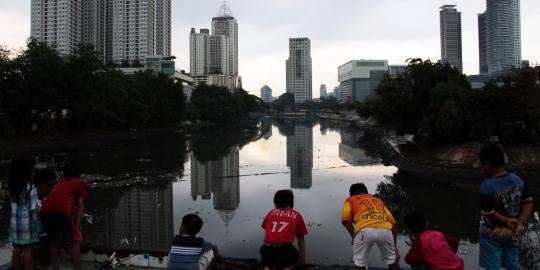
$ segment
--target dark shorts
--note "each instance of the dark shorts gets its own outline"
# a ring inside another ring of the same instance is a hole
[[[41,212],[40,216],[44,231],[46,235],[43,240],[48,243],[53,239],[59,237],[62,239],[62,243],[66,244],[70,244],[73,238],[73,227],[72,222],[70,218],[64,214],[59,212]]]
[[[299,262],[300,254],[298,250],[291,244],[277,245],[276,246],[264,244],[260,249],[261,256],[261,260],[264,267],[274,268],[281,269],[295,265]]]

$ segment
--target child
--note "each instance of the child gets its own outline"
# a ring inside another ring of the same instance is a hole
[[[505,156],[501,147],[497,145],[487,145],[480,151],[479,156],[480,165],[481,169],[489,178],[483,181],[480,188],[481,209],[480,226],[480,266],[488,270],[504,268],[513,270],[520,269],[520,239],[524,230],[524,225],[528,222],[533,210],[533,199],[525,183],[520,177],[505,170]]]
[[[414,212],[405,217],[405,225],[415,239],[411,248],[405,258],[405,262],[410,265],[413,269],[425,263],[431,269],[458,270],[464,270],[464,265],[463,260],[456,254],[458,246],[458,240],[438,232],[427,230],[427,220],[423,214]]]
[[[289,269],[298,264],[305,264],[306,252],[304,236],[308,232],[301,214],[297,211],[293,210],[294,202],[294,196],[291,190],[281,190],[276,192],[274,199],[275,209],[271,210],[266,216],[261,226],[265,231],[265,243],[260,249],[262,259],[262,263],[266,270],[275,268],[280,269]],[[292,245],[296,237],[298,240],[299,251]]]
[[[34,172],[35,160],[30,156],[23,155],[13,158],[11,164],[11,168],[8,187],[11,198],[11,209],[10,230],[9,239],[13,245],[12,264],[12,268],[16,270],[21,269],[20,263],[21,259],[21,255],[24,256],[24,270],[33,269],[33,249],[32,245],[39,242],[38,234],[39,220],[39,209],[37,192],[35,187],[32,182]]]
[[[179,235],[176,235],[173,239],[169,256],[167,269],[173,270],[178,269],[188,269],[192,270],[207,269],[212,261],[213,257],[219,258],[220,256],[217,246],[214,245],[196,236],[200,231],[203,225],[202,219],[198,216],[194,214],[187,214],[182,219],[182,223],[179,230]]]
[[[79,228],[84,209],[84,201],[88,196],[85,182],[81,178],[81,172],[79,166],[74,163],[69,163],[63,169],[63,178],[57,183],[49,194],[43,201],[41,211],[41,217],[44,229],[47,234],[49,244],[49,248],[53,269],[58,270],[60,261],[60,248],[62,243],[70,243],[74,269],[80,270],[80,242],[82,237]],[[77,208],[76,216],[72,217],[74,203]]]
[[[389,269],[399,269],[399,257],[396,246],[396,232],[394,228],[395,220],[392,215],[381,200],[368,194],[367,187],[361,183],[352,184],[349,190],[350,197],[345,202],[343,206],[342,223],[352,238],[353,242],[353,257],[355,265],[362,270],[366,270],[369,263],[369,253],[374,243],[378,246],[382,256],[383,261],[389,266]]]

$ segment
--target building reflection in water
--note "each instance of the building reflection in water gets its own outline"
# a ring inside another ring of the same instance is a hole
[[[360,140],[364,135],[364,131],[358,131],[346,130],[342,129],[344,130],[340,130],[341,143],[339,145],[339,157],[344,161],[353,166],[358,166],[367,165],[377,161],[379,160],[373,158],[368,155],[367,151],[361,148],[359,144]]]
[[[313,153],[313,129],[310,125],[300,124],[296,124],[294,127],[294,134],[287,135],[287,165],[290,169],[291,181],[291,188],[296,189],[307,189],[311,188],[312,184]]]
[[[191,161],[191,192],[193,200],[197,200],[198,196],[201,196],[203,200],[213,199],[213,206],[218,212],[223,221],[227,224],[232,220],[235,211],[239,206],[240,202],[239,161],[239,147],[234,147],[230,153],[223,157],[203,163],[197,160],[193,151],[190,155]]]
[[[124,188],[118,188],[102,190],[94,190],[90,195],[90,199],[97,197],[101,197],[100,202],[93,203],[94,207],[100,204],[115,204],[114,208],[94,209],[96,211],[104,211],[96,215],[94,224],[87,226],[83,232],[84,237],[83,244],[88,244],[89,247],[97,248],[101,247],[107,249],[114,248],[125,235],[130,233],[132,237],[129,249],[135,251],[147,251],[158,252],[166,254],[169,249],[171,240],[174,235],[173,202],[173,198],[172,183],[168,183],[165,187],[161,186],[157,188],[135,187],[126,189]],[[110,206],[112,205],[105,205],[99,207]]]

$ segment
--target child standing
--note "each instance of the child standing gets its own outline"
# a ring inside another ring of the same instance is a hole
[[[196,236],[200,231],[203,225],[203,222],[201,218],[195,214],[187,214],[182,219],[182,223],[179,230],[179,234],[174,237],[169,255],[167,269],[172,270],[198,270],[207,269],[214,258],[219,258],[220,256],[217,246],[201,238]]]
[[[42,220],[43,226],[48,238],[50,255],[52,264],[54,270],[58,270],[60,261],[60,248],[62,243],[71,244],[71,253],[73,261],[73,266],[75,270],[80,270],[80,242],[82,237],[79,228],[84,209],[84,201],[88,196],[85,182],[81,178],[81,172],[79,166],[74,163],[69,163],[63,169],[63,178],[57,183],[49,194],[43,201],[40,215]],[[73,217],[73,207],[75,203],[77,210],[75,217]]]
[[[10,230],[9,239],[13,245],[12,264],[12,268],[16,270],[21,269],[20,262],[23,255],[24,269],[33,269],[33,244],[39,242],[38,234],[39,224],[39,208],[37,191],[32,182],[34,172],[35,160],[30,156],[16,156],[12,161],[8,187],[11,198],[11,209]]]
[[[301,214],[297,211],[293,210],[294,202],[294,196],[291,190],[281,190],[276,192],[274,199],[275,209],[271,210],[266,216],[261,226],[265,231],[265,243],[260,249],[262,259],[262,263],[265,269],[289,269],[296,265],[305,263],[306,251],[304,236],[308,232]],[[297,237],[299,250],[296,249],[292,244]]]
[[[463,260],[456,254],[459,242],[458,240],[438,232],[427,230],[427,222],[426,218],[423,214],[415,212],[405,217],[405,225],[415,239],[410,250],[405,258],[405,262],[413,267],[414,269],[420,265],[426,264],[431,269],[458,270],[464,270],[464,265]]]

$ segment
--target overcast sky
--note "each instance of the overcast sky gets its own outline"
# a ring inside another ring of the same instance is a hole
[[[337,84],[337,67],[353,59],[388,59],[390,64],[403,64],[407,58],[416,57],[435,60],[440,59],[439,14],[439,7],[445,4],[455,4],[462,13],[464,73],[471,74],[478,74],[478,53],[477,14],[485,10],[485,0],[456,0],[450,1],[429,0],[227,0],[239,24],[239,63],[245,89],[259,96],[259,88],[266,84],[274,90],[273,95],[277,96],[285,91],[285,61],[288,56],[288,37],[307,37],[311,39],[313,66],[313,97],[319,97],[319,84],[326,83],[330,91]],[[189,70],[189,32],[191,28],[210,28],[212,18],[222,4],[222,0],[172,0],[172,52],[177,58],[176,68]],[[0,43],[14,49],[22,48],[30,33],[30,0],[0,0]],[[521,0],[522,48],[523,59],[528,59],[535,63],[540,63],[540,29],[538,19],[540,12],[540,0]]]

